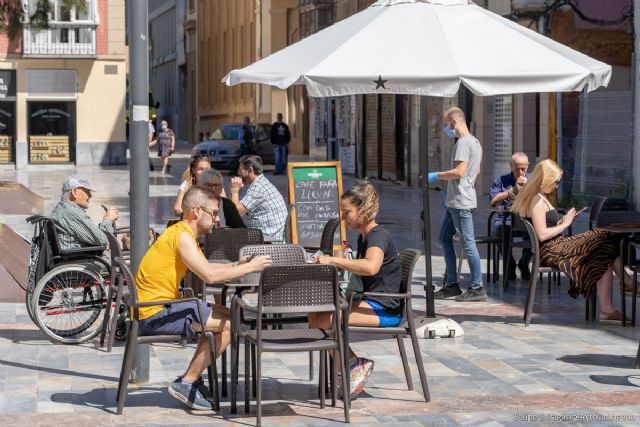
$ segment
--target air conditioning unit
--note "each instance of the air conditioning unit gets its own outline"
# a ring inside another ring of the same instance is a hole
[[[511,0],[488,0],[486,4],[486,9],[492,12],[502,16],[509,15],[511,14]]]
[[[512,10],[516,13],[526,13],[543,12],[547,7],[545,0],[512,0],[511,3]]]

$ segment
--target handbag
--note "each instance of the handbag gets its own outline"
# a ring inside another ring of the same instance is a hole
[[[353,292],[363,292],[363,284],[362,279],[359,275],[345,271],[342,273],[346,273],[345,276],[348,276],[348,279],[340,281],[340,289],[342,294],[346,300],[349,300]],[[360,294],[353,299],[361,299]]]
[[[345,299],[349,300],[353,292],[363,292],[363,284],[361,276],[350,272],[344,269],[341,274],[340,283],[340,289],[341,293]],[[347,259],[355,259],[355,253],[345,240],[343,243],[343,256]],[[359,297],[355,299],[360,299]]]

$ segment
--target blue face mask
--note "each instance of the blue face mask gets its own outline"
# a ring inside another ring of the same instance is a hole
[[[451,126],[447,126],[444,128],[444,132],[446,136],[453,138],[457,137],[456,136],[455,130],[450,127]]]

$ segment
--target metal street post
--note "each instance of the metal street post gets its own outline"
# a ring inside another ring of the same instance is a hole
[[[149,102],[148,89],[148,1],[132,1],[126,3],[129,15],[129,73],[130,121],[129,144],[131,157],[130,162],[130,194],[131,258],[131,269],[135,273],[148,248],[149,236],[148,232],[149,226],[148,200],[149,196],[149,177],[148,166],[149,162],[148,139]],[[138,345],[136,351],[132,373],[132,378],[135,383],[149,382],[149,345]]]
[[[423,236],[425,260],[425,266],[426,282],[424,287],[426,296],[426,317],[435,317],[434,290],[432,273],[431,244],[430,215],[430,208],[428,176],[429,165],[428,164],[428,121],[427,96],[420,96],[420,125],[419,142],[422,183],[423,207],[423,213],[422,217],[423,225]]]

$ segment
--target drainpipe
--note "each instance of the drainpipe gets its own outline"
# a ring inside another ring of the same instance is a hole
[[[201,131],[199,107],[199,60],[199,48],[200,50],[198,31],[199,24],[198,11],[198,6],[196,3],[195,8],[195,20],[196,26],[194,39],[195,37],[195,107],[193,113],[195,119],[193,125],[193,142],[197,145],[200,141],[199,136]]]
[[[640,110],[640,91],[639,72],[640,68],[638,63],[640,56],[640,40],[638,36],[640,33],[640,0],[634,0],[634,49],[632,69],[633,77],[632,84],[634,101],[633,102],[632,116],[634,119],[633,127],[632,162],[632,173],[630,194],[632,195],[632,204],[636,207],[640,206],[640,119],[636,116]]]
[[[256,62],[262,59],[262,0],[256,0],[256,13],[257,17],[256,22],[256,38],[257,36],[256,45]],[[261,85],[256,83],[254,86],[255,93],[254,120],[254,124],[257,125],[260,119],[261,101],[262,90]]]

